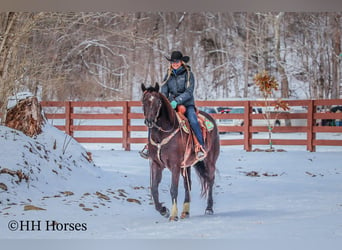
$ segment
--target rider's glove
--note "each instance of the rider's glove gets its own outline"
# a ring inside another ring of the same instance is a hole
[[[173,109],[175,109],[177,107],[178,103],[174,100],[170,103]]]

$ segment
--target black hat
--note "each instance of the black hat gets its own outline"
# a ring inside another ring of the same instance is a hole
[[[171,62],[172,62],[180,60],[185,62],[185,63],[189,62],[190,58],[189,56],[183,56],[181,52],[179,51],[173,51],[171,54],[171,58],[167,58],[166,56],[166,59]]]

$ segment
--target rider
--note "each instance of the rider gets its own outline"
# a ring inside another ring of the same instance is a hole
[[[170,62],[170,66],[162,84],[161,93],[165,95],[168,98],[173,109],[176,109],[178,105],[184,105],[186,108],[185,116],[186,116],[195,135],[200,145],[200,150],[197,151],[197,159],[203,159],[205,155],[205,148],[204,141],[200,126],[197,117],[195,109],[195,103],[193,94],[194,90],[195,81],[194,76],[189,65],[185,64],[190,60],[190,56],[185,56],[179,51],[173,51],[170,58],[165,58]],[[148,158],[148,151],[146,146],[141,152],[140,150],[140,155],[145,158]]]

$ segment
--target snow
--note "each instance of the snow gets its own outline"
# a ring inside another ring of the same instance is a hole
[[[18,93],[14,96],[10,96],[8,99],[7,105],[7,109],[11,109],[12,108],[21,100],[23,100],[27,98],[35,96],[30,92],[20,92]]]
[[[200,197],[200,186],[194,170],[192,174],[193,185],[190,218],[176,222],[170,222],[155,211],[149,189],[149,162],[139,157],[138,150],[143,145],[136,145],[132,151],[124,151],[108,145],[81,145],[55,128],[47,124],[43,133],[35,138],[30,138],[19,132],[0,125],[0,171],[5,168],[14,170],[21,169],[30,176],[29,182],[16,183],[17,178],[6,174],[0,174],[0,182],[8,186],[8,191],[1,190],[0,219],[0,239],[201,239],[223,239],[231,242],[242,241],[250,247],[258,240],[277,245],[281,240],[307,242],[320,242],[329,241],[335,249],[342,241],[342,172],[341,165],[342,155],[340,149],[332,147],[324,152],[311,153],[297,148],[283,152],[247,152],[235,147],[222,147],[217,165],[218,169],[214,192],[214,216],[203,215],[207,202]],[[170,173],[165,169],[160,187],[160,198],[170,209]],[[180,181],[178,207],[180,212],[185,189]],[[24,210],[25,205],[32,205],[45,210]],[[27,221],[35,223],[35,231],[28,230]],[[8,227],[14,227],[13,221],[24,227],[11,231]],[[89,162],[87,151],[90,151],[93,162]],[[57,221],[58,227],[53,228],[52,221]]]

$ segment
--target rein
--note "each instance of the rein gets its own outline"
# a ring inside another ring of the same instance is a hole
[[[156,122],[153,122],[153,127],[157,128],[159,131],[166,132],[167,133],[172,131],[173,129],[173,127],[172,127],[168,130],[163,129],[162,127],[157,125]],[[175,121],[175,116],[174,118],[174,123]]]
[[[161,163],[162,162],[161,159],[161,147],[164,145],[168,144],[171,139],[180,131],[180,127],[178,127],[174,132],[167,137],[163,139],[160,143],[156,143],[152,138],[153,137],[150,137],[150,141],[151,145],[156,146],[157,148],[157,153],[158,159]]]

